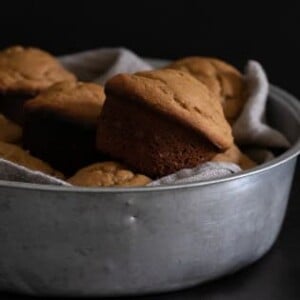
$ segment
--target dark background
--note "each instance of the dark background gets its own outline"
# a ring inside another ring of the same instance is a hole
[[[114,0],[106,1],[6,1],[2,0],[0,10],[0,48],[15,44],[34,45],[45,49],[55,54],[69,53],[91,48],[107,46],[126,46],[141,55],[170,59],[190,55],[206,55],[220,57],[242,68],[248,59],[255,59],[261,62],[267,71],[271,82],[281,86],[300,97],[300,89],[298,72],[299,66],[300,38],[299,34],[300,22],[300,6],[298,1],[281,1],[264,7],[263,2],[247,1],[161,1],[118,1]]]
[[[254,59],[260,61],[266,69],[271,82],[282,87],[300,98],[299,70],[300,64],[299,54],[300,50],[300,10],[298,4],[285,1],[265,7],[260,3],[240,1],[240,4],[223,1],[112,1],[85,1],[1,1],[0,12],[0,48],[16,44],[31,45],[43,48],[57,55],[106,46],[125,46],[142,56],[172,59],[189,55],[204,55],[220,57],[242,69],[248,59]],[[161,296],[151,296],[144,299],[265,299],[300,299],[300,216],[300,192],[299,188],[300,176],[300,168],[298,164],[287,215],[279,238],[272,250],[258,263],[230,277],[202,286],[173,294]],[[0,299],[23,299],[25,298],[6,294],[0,294]]]

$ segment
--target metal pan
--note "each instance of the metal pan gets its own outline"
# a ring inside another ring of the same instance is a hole
[[[268,115],[271,123],[288,137],[293,147],[277,158],[252,170],[221,179],[182,185],[139,188],[106,188],[100,189],[59,187],[0,181],[0,289],[29,294],[111,296],[141,294],[179,289],[201,283],[233,272],[254,262],[267,252],[273,244],[279,232],[285,213],[297,156],[300,151],[300,105],[296,99],[278,88],[272,87],[268,104]]]

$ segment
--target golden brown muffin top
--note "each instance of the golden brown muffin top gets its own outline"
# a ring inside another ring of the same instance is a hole
[[[108,187],[117,186],[122,187],[143,186],[149,183],[151,179],[145,176],[140,174],[136,174],[129,170],[125,167],[118,163],[114,162],[102,162],[100,163],[96,163],[81,169],[72,177],[67,181],[73,185],[92,187]]]
[[[186,72],[168,69],[158,70],[137,73],[132,75],[128,74],[121,74],[117,75],[108,81],[105,87],[107,94],[111,94],[117,96],[122,96],[142,102],[155,110],[165,114],[192,128],[208,138],[214,144],[221,149],[226,149],[230,147],[233,142],[231,129],[225,118],[221,105],[214,94],[209,91],[207,87],[192,76]]]
[[[36,48],[26,48],[19,46],[14,46],[0,51],[0,93],[23,93],[33,95],[47,88],[57,82],[68,80],[75,80],[75,76],[63,68],[55,57],[44,51]]]
[[[246,170],[255,167],[257,164],[246,155],[241,152],[239,148],[235,145],[233,145],[233,146],[223,153],[217,154],[216,157],[215,155],[211,161],[222,162],[231,162],[236,164],[240,166],[242,170]]]
[[[48,175],[57,177],[58,178],[62,179],[64,178],[63,174],[53,169],[48,163],[44,162],[41,160],[32,156],[26,151],[20,147],[16,145],[11,144],[0,141],[0,158],[2,158],[35,171],[39,171]]]
[[[36,97],[26,102],[24,106],[25,112],[47,111],[65,118],[69,118],[76,121],[84,122],[88,124],[95,124],[100,114],[105,98],[103,87],[97,84],[71,81],[67,81],[65,82],[57,83],[41,93]]]
[[[239,114],[243,106],[245,99],[245,85],[242,74],[234,67],[223,61],[215,58],[203,57],[198,56],[194,57],[187,57],[176,61],[165,67],[175,69],[186,71],[205,84],[206,84],[209,89],[218,95],[223,107],[225,116],[228,119],[235,119]]]
[[[11,121],[1,114],[0,115],[0,141],[11,143],[16,143],[20,142],[22,135],[22,128],[18,125]]]

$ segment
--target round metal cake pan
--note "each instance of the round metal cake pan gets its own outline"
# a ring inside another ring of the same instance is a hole
[[[254,262],[266,253],[273,244],[280,230],[285,213],[297,157],[300,150],[300,104],[294,97],[279,89],[272,86],[268,103],[268,117],[271,123],[288,137],[293,146],[287,151],[275,159],[251,170],[220,179],[188,184],[170,186],[131,188],[102,188],[104,189],[59,187],[0,181],[0,290],[11,291],[37,295],[102,296],[133,295],[174,290],[198,284],[236,271]]]

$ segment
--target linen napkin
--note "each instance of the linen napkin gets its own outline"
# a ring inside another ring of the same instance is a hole
[[[104,85],[108,79],[119,73],[132,73],[143,70],[152,70],[152,66],[129,50],[124,48],[104,48],[102,49],[91,50],[74,54],[62,56],[59,59],[64,66],[66,68],[77,76],[78,79],[84,81],[90,81]]]
[[[288,148],[290,145],[289,141],[278,131],[270,127],[266,122],[265,116],[267,99],[269,90],[269,85],[267,77],[261,65],[255,61],[249,61],[245,70],[245,78],[249,95],[244,107],[244,108],[239,117],[233,126],[233,133],[236,143],[240,145],[250,145],[259,146],[264,148],[269,147],[277,147]]]

